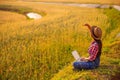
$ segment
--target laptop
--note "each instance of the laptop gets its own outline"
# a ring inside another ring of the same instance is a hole
[[[71,52],[73,53],[72,54],[76,61],[80,61],[80,57],[77,51],[75,50]]]

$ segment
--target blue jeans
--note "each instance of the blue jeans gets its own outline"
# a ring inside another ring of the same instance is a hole
[[[74,62],[73,65],[75,69],[81,69],[79,70],[84,69],[93,69],[98,67],[100,62],[100,57],[97,57],[94,61],[82,62],[78,61],[80,62]]]

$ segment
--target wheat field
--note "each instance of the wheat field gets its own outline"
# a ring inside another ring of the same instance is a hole
[[[120,0],[25,0],[26,1],[35,1],[48,2],[59,2],[72,3],[93,3],[106,4],[116,4],[120,5]],[[16,0],[2,0],[5,1],[18,1]],[[24,1],[24,0],[20,0],[23,1]]]
[[[43,2],[57,2],[70,3],[92,3],[105,4],[115,4],[120,5],[120,0],[26,0],[25,1],[30,1]],[[11,1],[16,2],[17,0],[0,0],[3,1]],[[19,0],[22,1],[24,1],[24,0]],[[19,1],[18,1],[18,2],[19,2]]]
[[[73,60],[71,53],[72,50],[76,50],[82,54],[80,55],[88,56],[84,53],[87,53],[87,49],[89,45],[92,40],[90,36],[89,32],[87,28],[83,26],[83,24],[88,23],[92,25],[96,25],[100,27],[103,31],[103,40],[104,46],[110,45],[109,44],[111,39],[116,36],[116,34],[120,31],[119,28],[114,29],[114,31],[113,31],[107,35],[106,32],[106,28],[107,30],[110,25],[109,18],[104,14],[104,10],[103,9],[81,8],[75,7],[61,6],[46,4],[41,4],[34,2],[15,2],[3,1],[0,5],[6,5],[8,4],[12,6],[22,6],[30,8],[39,12],[44,11],[46,14],[42,19],[38,20],[30,20],[25,18],[22,14],[18,14],[13,12],[9,12],[0,10],[0,62],[0,79],[7,80],[5,79],[12,80],[26,80],[24,79],[31,80],[48,80],[53,77],[54,73],[57,73],[63,66],[68,64],[72,62]],[[111,35],[111,37],[108,36]]]

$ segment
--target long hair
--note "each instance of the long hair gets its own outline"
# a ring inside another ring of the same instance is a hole
[[[98,49],[97,57],[100,57],[101,56],[102,48],[102,41],[100,40],[94,40],[98,43],[99,51]]]

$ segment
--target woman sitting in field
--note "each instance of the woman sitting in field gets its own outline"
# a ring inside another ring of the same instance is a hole
[[[92,26],[92,27],[88,24],[83,25],[86,26],[87,26],[90,31],[91,35],[91,36],[94,40],[91,44],[88,50],[88,52],[90,56],[87,58],[82,57],[80,60],[81,61],[77,61],[73,63],[74,69],[81,69],[79,70],[84,69],[93,69],[98,67],[100,63],[100,59],[102,46],[101,38],[102,36],[102,32],[100,28],[96,26]]]

